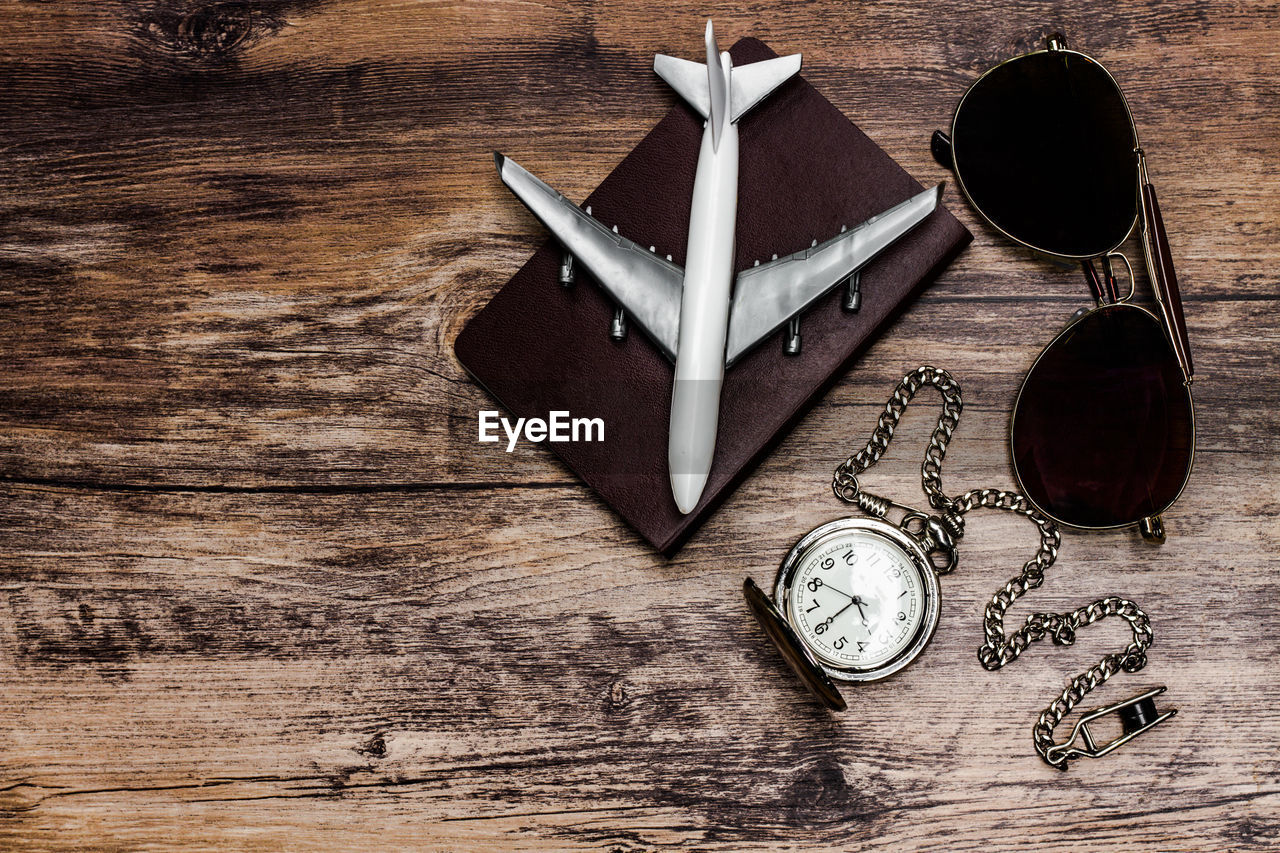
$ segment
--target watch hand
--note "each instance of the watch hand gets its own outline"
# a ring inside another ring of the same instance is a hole
[[[847,592],[839,587],[832,587],[832,585],[827,583],[820,578],[817,580],[822,581],[822,588],[831,590],[831,592],[837,592],[852,602],[859,598],[859,597]]]
[[[863,602],[861,601],[860,596],[853,596],[851,603],[857,605],[860,615],[862,621],[864,626],[868,626],[868,621],[862,606]]]
[[[834,591],[848,598],[853,599],[857,597],[825,582],[821,582],[821,587]]]
[[[830,626],[838,616],[855,603],[851,601],[835,613],[819,624],[826,626]]]
[[[851,606],[852,606],[853,602],[850,602],[850,604],[847,604],[826,620],[828,625],[832,623],[837,617]]]

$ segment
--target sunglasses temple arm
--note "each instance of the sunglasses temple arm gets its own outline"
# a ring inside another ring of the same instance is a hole
[[[1106,299],[1102,284],[1096,271],[1093,265],[1092,259],[1085,259],[1081,261],[1081,265],[1093,296],[1096,303],[1100,306],[1106,304]]]
[[[1186,383],[1191,384],[1194,375],[1188,336],[1180,293],[1169,247],[1167,235],[1160,212],[1154,187],[1148,176],[1144,157],[1139,151],[1143,248],[1148,273]]]
[[[1102,256],[1101,261],[1104,274],[1100,277],[1095,267],[1093,259],[1082,259],[1082,267],[1091,291],[1098,305],[1113,304],[1119,301],[1119,297],[1114,274],[1112,270],[1108,256]]]
[[[1102,256],[1100,260],[1104,275],[1103,278],[1110,300],[1112,304],[1119,302],[1119,290],[1117,286],[1116,278],[1111,263],[1110,254]]]

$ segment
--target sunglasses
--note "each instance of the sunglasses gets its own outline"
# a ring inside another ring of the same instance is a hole
[[[935,160],[956,174],[958,185],[977,213],[1005,236],[1044,255],[1081,265],[1097,306],[1077,316],[1042,351],[1025,377],[1014,407],[1010,436],[1015,475],[1023,493],[1036,508],[1060,524],[1089,530],[1137,525],[1147,541],[1164,542],[1162,515],[1178,498],[1190,474],[1194,455],[1193,368],[1180,295],[1163,222],[1129,107],[1115,79],[1096,59],[1068,48],[1061,34],[1049,35],[1046,48],[1010,59],[983,74],[960,99],[949,134],[935,132],[931,145]],[[1134,304],[1134,268],[1118,249],[1138,226],[1144,259],[1160,316]],[[1118,262],[1127,269],[1129,292],[1121,297],[1114,270]]]

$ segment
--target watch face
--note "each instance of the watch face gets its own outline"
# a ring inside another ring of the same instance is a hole
[[[869,670],[884,666],[907,652],[915,643],[930,613],[930,595],[923,572],[909,554],[894,540],[868,529],[850,529],[824,536],[802,553],[789,580],[786,601],[788,620],[819,661],[840,669]]]

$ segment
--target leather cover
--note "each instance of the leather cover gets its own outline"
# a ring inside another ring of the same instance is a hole
[[[604,420],[605,440],[544,444],[655,547],[668,556],[675,552],[768,451],[921,289],[971,240],[971,234],[947,211],[941,208],[863,270],[861,311],[844,313],[839,288],[802,316],[803,352],[796,357],[782,354],[782,330],[742,358],[724,377],[716,457],[701,502],[690,515],[680,515],[673,501],[667,471],[668,418],[673,382],[673,365],[635,328],[621,344],[608,337],[613,306],[584,272],[571,290],[558,286],[559,246],[549,239],[461,332],[454,346],[461,365],[515,417],[546,419],[553,410]],[[795,77],[741,120],[736,269],[804,248],[855,225],[920,191],[922,187],[801,77]],[[602,222],[683,265],[692,189],[702,129],[702,119],[682,102],[673,108],[583,203]],[[730,51],[736,66],[777,55],[757,39],[742,39]],[[538,175],[555,186],[556,173]],[[506,435],[492,452],[505,451]]]

